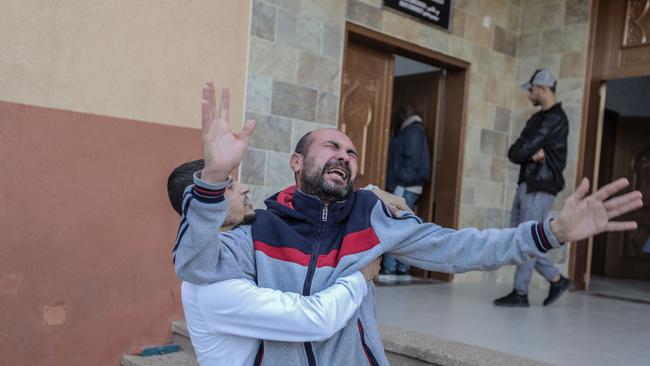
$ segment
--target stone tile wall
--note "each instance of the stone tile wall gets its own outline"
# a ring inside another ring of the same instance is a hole
[[[508,227],[510,208],[516,185],[518,167],[506,160],[507,149],[518,135],[529,115],[535,112],[519,87],[537,67],[548,67],[559,76],[558,98],[563,101],[571,122],[569,165],[566,176],[569,187],[574,183],[586,56],[589,0],[454,0],[453,27],[451,32],[444,31],[381,6],[382,0],[253,0],[246,105],[247,116],[258,119],[258,128],[241,168],[241,180],[252,186],[255,207],[263,207],[263,199],[293,182],[293,175],[288,166],[288,158],[299,137],[313,129],[337,126],[345,21],[353,22],[472,63],[469,97],[460,227]],[[510,282],[508,269],[490,274],[475,273],[457,276],[458,281],[492,280],[502,278]]]
[[[336,127],[338,122],[338,107],[343,47],[344,22],[348,9],[346,0],[311,1],[291,0],[253,0],[246,105],[247,118],[256,118],[258,125],[241,168],[241,181],[251,186],[255,207],[263,207],[263,200],[270,195],[292,184],[294,180],[288,161],[298,139],[308,131],[325,127]]]

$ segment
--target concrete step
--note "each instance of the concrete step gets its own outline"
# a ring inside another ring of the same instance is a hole
[[[499,366],[503,365],[522,366],[549,366],[547,364],[513,355],[436,337],[381,324],[381,337],[385,347],[386,355],[393,366]],[[173,342],[180,345],[183,351],[159,356],[142,357],[136,356],[124,356],[121,366],[198,366],[185,321],[172,321],[171,326]]]
[[[189,333],[187,329],[186,322],[183,320],[179,320],[177,321],[172,321],[171,325],[172,337],[173,342],[181,346],[182,350],[190,354],[195,355],[195,352],[191,342]]]
[[[195,356],[186,352],[176,352],[163,355],[143,357],[139,356],[127,355],[123,356],[121,363],[122,366],[199,366]]]
[[[172,337],[173,343],[180,345],[182,351],[161,355],[144,357],[131,355],[125,355],[122,360],[121,365],[124,366],[198,366],[194,350],[189,335],[185,321],[172,321],[171,326]]]
[[[548,364],[501,352],[446,339],[431,336],[417,332],[380,324],[381,337],[385,348],[386,355],[392,366],[501,366],[505,365],[512,366],[551,366]]]

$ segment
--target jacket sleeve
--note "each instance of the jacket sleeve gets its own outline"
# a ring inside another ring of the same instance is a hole
[[[356,312],[368,290],[366,280],[359,271],[351,275],[338,278],[333,286],[310,296],[304,296],[294,293],[258,287],[248,280],[230,280],[206,286],[194,286],[197,292],[196,298],[202,315],[213,333],[223,333],[267,340],[292,342],[321,341],[329,338],[345,326],[349,320]]]
[[[543,121],[540,122],[540,127],[529,134],[529,136],[520,136],[510,148],[508,152],[508,157],[510,161],[516,164],[522,164],[528,161],[537,151],[545,146],[549,140],[553,139],[561,129],[563,125],[563,120],[560,116],[552,114],[545,116]]]
[[[227,232],[220,233],[219,229],[226,218],[227,212],[227,204],[224,193],[230,182],[213,185],[203,181],[195,175],[194,179],[195,184],[187,188],[184,194],[183,207],[183,213],[172,255],[172,259],[177,277],[184,281],[196,284],[205,284],[235,278],[255,278],[256,271],[254,266],[253,249],[249,226],[244,226]]]
[[[532,256],[543,257],[548,250],[561,246],[550,230],[549,220],[540,223],[531,221],[523,223],[516,228],[480,230],[473,228],[459,230],[447,229],[431,223],[423,223],[419,218],[407,213],[401,218],[395,219],[387,216],[382,208],[377,205],[372,211],[371,224],[385,252],[392,254],[399,260],[424,269],[450,273],[457,273],[475,270],[492,270],[506,264],[519,264],[527,260]]]
[[[398,185],[408,185],[412,182],[417,179],[424,157],[421,155],[423,150],[422,145],[427,143],[423,130],[417,127],[411,127],[413,128],[408,128],[404,131],[405,135],[402,151],[395,152],[402,155],[402,165],[397,170],[396,176]]]

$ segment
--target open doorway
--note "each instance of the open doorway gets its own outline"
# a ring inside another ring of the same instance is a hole
[[[433,159],[439,159],[436,149],[440,147],[438,139],[440,136],[439,131],[444,122],[444,80],[446,71],[440,68],[398,55],[394,55],[395,59],[392,105],[392,111],[391,116],[395,116],[398,108],[405,106],[411,106],[417,116],[421,117],[423,126],[426,133],[429,156],[433,168],[428,180],[424,185],[414,210],[418,216],[435,223],[435,192],[439,163]],[[390,135],[394,137],[397,133],[394,125]]]
[[[650,64],[647,57],[650,53],[650,40],[646,37],[637,37],[640,22],[646,21],[647,7],[639,7],[634,0],[618,1],[594,0],[591,5],[589,46],[586,69],[587,88],[585,92],[577,171],[577,179],[584,177],[601,184],[609,178],[625,176],[630,180],[634,189],[642,190],[645,200],[644,208],[626,217],[639,222],[640,229],[624,234],[609,234],[587,239],[571,247],[569,263],[569,274],[576,290],[589,290],[593,293],[612,293],[621,288],[635,289],[636,285],[647,286],[647,273],[650,262],[646,248],[648,237],[648,212],[650,189],[648,178],[649,141],[648,126],[650,122],[641,108],[648,108],[648,83],[650,76]],[[648,287],[644,287],[643,293],[648,293]],[[618,294],[614,297],[630,297]]]
[[[639,228],[631,232],[601,234],[593,239],[590,292],[613,297],[646,301],[650,304],[650,196],[650,129],[650,76],[610,80],[606,82],[605,105],[601,143],[599,170],[599,187],[618,177],[627,177],[631,184],[630,190],[639,190],[644,193],[644,207],[625,216],[622,220],[632,220],[638,222]]]
[[[461,187],[469,67],[468,63],[348,22],[346,29],[343,74],[340,107],[340,129],[347,133],[360,151],[360,157],[357,187],[373,184],[385,188],[389,142],[391,135],[391,117],[395,108],[402,104],[411,104],[422,118],[428,141],[432,175],[424,186],[416,208],[416,214],[426,221],[434,221],[442,226],[458,228]],[[432,278],[448,281],[453,279],[453,275],[412,269],[411,274],[417,277]]]

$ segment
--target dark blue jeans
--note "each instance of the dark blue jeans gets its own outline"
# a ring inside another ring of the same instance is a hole
[[[403,273],[407,273],[410,267],[409,265],[399,261],[393,256],[389,254],[384,254],[382,264],[385,272],[391,274],[398,272]],[[405,199],[407,206],[413,210],[418,199],[419,195],[409,191],[404,190],[403,197]]]

